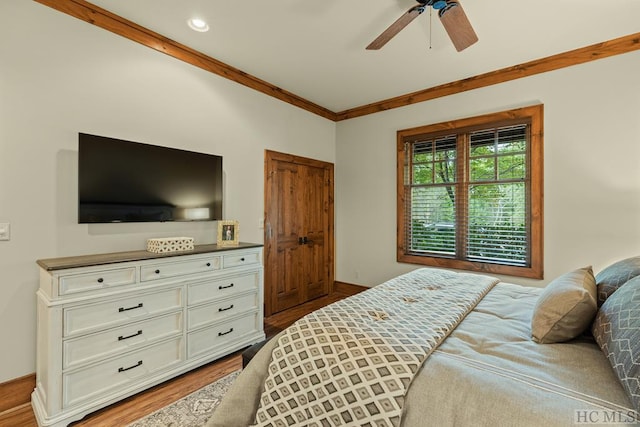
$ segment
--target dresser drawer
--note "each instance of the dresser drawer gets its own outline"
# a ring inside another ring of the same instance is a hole
[[[239,293],[247,292],[258,289],[260,277],[258,272],[233,276],[228,276],[224,278],[193,283],[188,286],[188,304],[191,305],[228,297],[232,296]]]
[[[223,255],[223,267],[224,269],[242,266],[247,266],[260,264],[260,252],[253,252],[247,253],[243,252],[239,253],[235,253],[232,251],[231,253]]]
[[[218,270],[220,269],[220,256],[209,256],[187,261],[170,261],[145,265],[141,267],[141,281],[150,281],[164,278]]]
[[[96,360],[114,356],[136,348],[182,333],[182,312],[177,312],[164,316],[156,317],[143,321],[93,334],[87,335],[80,338],[65,340],[63,344],[63,369],[72,368]]]
[[[219,301],[213,303],[190,308],[188,312],[188,328],[189,330],[212,323],[217,322],[231,316],[251,310],[256,310],[258,307],[258,297],[257,293],[251,293],[236,298]]]
[[[160,292],[143,294],[91,304],[64,309],[64,333],[65,337],[107,328],[128,323],[155,315],[166,313],[182,308],[182,288],[172,288]]]
[[[120,269],[106,270],[95,272],[60,276],[59,281],[58,295],[63,295],[93,290],[133,284],[136,283],[136,271],[135,267],[129,267]]]
[[[110,390],[116,391],[159,371],[179,363],[183,360],[182,343],[182,337],[176,339],[160,343],[120,357],[109,359],[102,363],[96,364],[88,368],[69,373],[63,374],[63,406],[75,405],[102,396]]]
[[[188,358],[196,357],[202,354],[207,354],[225,346],[231,344],[235,344],[241,341],[243,337],[262,331],[261,325],[258,323],[263,321],[258,316],[255,312],[243,317],[192,332],[188,334],[187,351]]]

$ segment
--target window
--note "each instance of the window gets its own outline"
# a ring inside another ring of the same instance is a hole
[[[524,108],[405,130],[398,131],[398,261],[412,263],[534,278],[542,278],[543,247],[542,242],[543,124],[543,105]]]

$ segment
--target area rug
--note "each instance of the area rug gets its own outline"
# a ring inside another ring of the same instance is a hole
[[[236,371],[202,388],[179,400],[128,425],[127,427],[202,427],[212,414],[233,382],[241,371]]]

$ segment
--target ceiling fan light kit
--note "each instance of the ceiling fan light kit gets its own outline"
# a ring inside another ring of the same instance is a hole
[[[479,40],[459,1],[433,0],[418,0],[418,5],[414,6],[402,15],[371,43],[365,48],[368,50],[377,50],[381,48],[419,15],[423,13],[426,7],[432,7],[437,10],[439,18],[454,46],[459,53]]]

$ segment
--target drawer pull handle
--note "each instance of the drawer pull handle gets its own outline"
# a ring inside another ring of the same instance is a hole
[[[102,278],[98,278],[97,281],[99,283],[103,283],[104,281],[104,279]]]
[[[155,274],[160,274],[160,270],[158,269],[156,269],[155,272]]]
[[[221,312],[229,310],[235,307],[234,306],[232,303],[229,307],[223,308],[219,308],[219,312]]]
[[[211,265],[210,261],[209,263],[208,261],[206,264],[207,267],[210,267]]]
[[[143,361],[141,360],[134,365],[126,368],[122,367],[121,366],[118,370],[118,372],[122,372],[130,370],[140,366],[143,364]]]
[[[132,310],[143,307],[143,303],[139,303],[138,305],[131,307],[126,308],[122,307],[120,307],[118,311],[121,312]]]
[[[223,336],[228,334],[232,332],[233,332],[233,328],[231,328],[226,332],[220,332],[219,331],[218,336]]]
[[[142,330],[138,330],[137,332],[131,335],[127,336],[120,336],[118,337],[118,341],[126,340],[127,339],[132,338],[134,337],[142,334]]]
[[[245,258],[244,257],[239,260],[243,262],[245,261]]]
[[[233,287],[235,285],[232,283],[230,284],[225,286],[221,285],[219,286],[219,290],[226,289]]]

